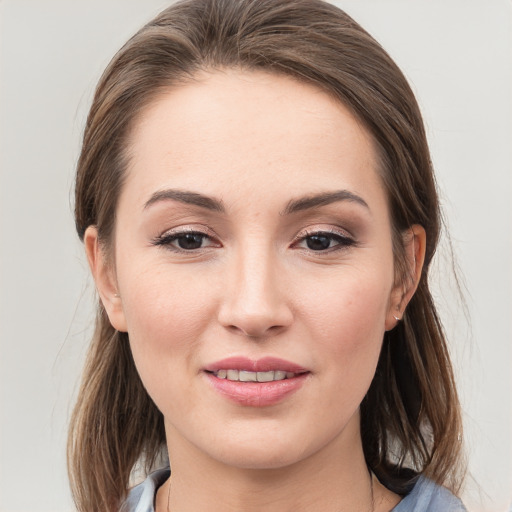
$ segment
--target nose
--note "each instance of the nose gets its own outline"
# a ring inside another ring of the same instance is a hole
[[[234,333],[253,338],[264,338],[276,335],[290,326],[293,320],[293,314],[287,300],[284,279],[280,278],[276,258],[272,256],[271,251],[247,251],[236,257],[234,264],[230,265],[223,292],[223,299],[219,308],[218,319],[221,325]]]

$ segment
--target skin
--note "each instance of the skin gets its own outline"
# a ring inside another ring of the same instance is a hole
[[[314,87],[281,76],[228,70],[202,74],[193,83],[163,93],[145,110],[131,133],[129,147],[131,160],[118,205],[113,257],[100,250],[94,226],[87,230],[84,243],[100,295],[114,328],[129,333],[134,359],[144,385],[163,414],[173,474],[170,501],[172,511],[372,511],[370,477],[365,464],[359,430],[359,406],[373,378],[385,330],[393,329],[415,290],[423,260],[426,237],[422,228],[414,225],[404,236],[411,275],[408,286],[396,285],[389,212],[371,136],[346,108]],[[277,404],[258,408],[231,402],[212,388],[203,370],[205,365],[227,357],[240,355],[256,359],[271,355],[299,364],[310,372],[301,388]],[[344,190],[363,201],[345,199],[285,214],[291,200]],[[168,189],[198,193],[222,202],[223,212],[154,195]],[[400,499],[373,479],[375,511],[390,510]],[[165,239],[184,231],[200,232],[198,248],[179,250],[185,238]],[[157,492],[157,512],[167,510],[168,482]],[[325,249],[311,250],[312,234],[320,232]]]

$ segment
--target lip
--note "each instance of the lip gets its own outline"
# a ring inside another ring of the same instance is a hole
[[[254,361],[245,357],[230,357],[207,365],[204,369],[204,374],[212,388],[224,397],[239,405],[251,407],[265,407],[278,404],[300,389],[310,374],[308,370],[301,366],[286,360],[272,357],[265,357]],[[255,372],[261,372],[281,370],[297,374],[296,376],[282,380],[267,382],[241,382],[218,378],[212,373],[223,369],[231,369]]]
[[[266,357],[256,360],[252,360],[246,357],[240,356],[219,360],[204,367],[204,371],[213,372],[223,369],[232,369],[255,372],[261,372],[281,370],[294,373],[304,373],[308,371],[307,369],[289,361],[273,357]]]

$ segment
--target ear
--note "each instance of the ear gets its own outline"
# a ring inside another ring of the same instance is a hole
[[[126,326],[126,322],[121,298],[118,292],[114,269],[108,260],[104,250],[99,242],[97,230],[95,226],[89,226],[86,230],[84,236],[84,245],[89,265],[102,303],[106,311],[112,325],[117,331],[127,332]]]
[[[393,289],[391,294],[385,325],[385,330],[392,330],[403,317],[406,307],[416,290],[421,277],[425,257],[426,241],[426,233],[424,228],[420,225],[415,224],[403,233],[406,262],[407,268],[405,278],[399,280]]]

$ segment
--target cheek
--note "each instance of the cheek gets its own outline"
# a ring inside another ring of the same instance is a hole
[[[142,377],[148,374],[157,375],[160,367],[164,365],[162,376],[171,371],[176,372],[183,371],[183,361],[188,362],[207,325],[211,320],[212,298],[204,281],[197,273],[189,272],[179,269],[175,272],[170,272],[167,266],[160,268],[153,261],[148,272],[134,272],[129,270],[119,279],[123,284],[123,307],[134,358]],[[162,358],[162,354],[167,354],[172,357]]]
[[[357,411],[373,379],[378,361],[382,344],[390,285],[387,279],[379,281],[378,276],[354,272],[349,275],[345,272],[343,278],[334,282],[325,283],[321,299],[310,296],[304,299],[302,311],[308,311],[305,321],[309,339],[312,344],[311,352],[314,356],[322,391],[316,399],[317,405],[317,419],[334,433],[347,424]]]
[[[192,400],[193,389],[184,390],[184,385],[197,371],[197,354],[212,317],[213,298],[209,287],[205,285],[205,276],[200,276],[181,267],[172,272],[167,264],[161,265],[152,261],[136,267],[151,269],[146,272],[136,272],[132,266],[127,265],[126,272],[118,278],[123,285],[123,304],[132,353],[136,367],[144,386],[159,409],[172,417],[194,414],[194,409],[199,402],[200,396]]]
[[[387,273],[368,272],[351,268],[351,272],[346,271],[336,279],[331,278],[325,282],[321,288],[321,293],[304,296],[301,306],[310,336],[315,346],[315,352],[326,357],[333,372],[340,372],[345,378],[345,384],[350,386],[350,381],[357,382],[364,375],[372,377],[379,355],[385,329],[385,322],[392,285]]]
[[[374,273],[356,270],[350,272],[346,272],[338,278],[332,276],[319,287],[317,293],[304,297],[303,302],[305,309],[311,311],[309,317],[312,321],[316,319],[319,329],[329,334],[327,338],[332,338],[335,332],[346,335],[353,334],[355,344],[357,338],[364,337],[364,332],[369,334],[375,330],[383,330],[391,289],[391,281]]]

